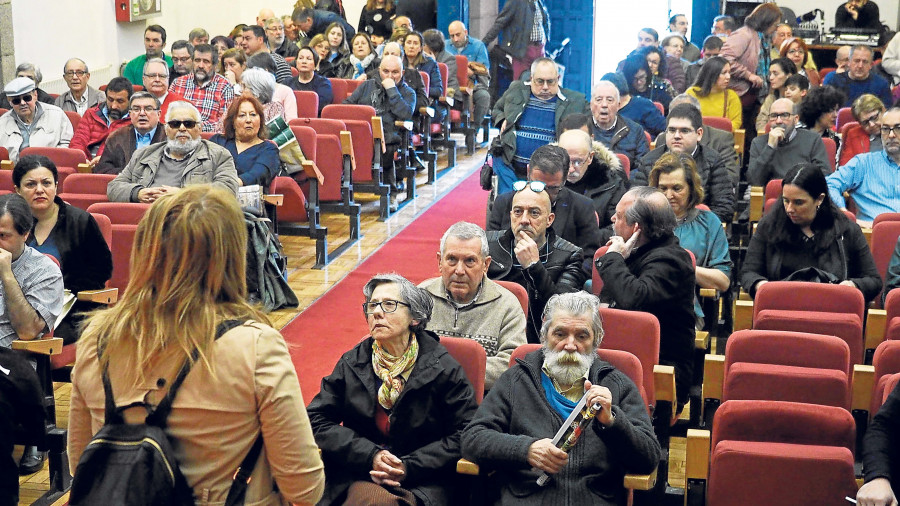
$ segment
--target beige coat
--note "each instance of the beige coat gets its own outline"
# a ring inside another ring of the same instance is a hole
[[[168,421],[167,433],[179,443],[175,449],[180,468],[193,489],[197,505],[223,505],[235,471],[262,429],[264,449],[256,466],[246,496],[246,506],[281,505],[287,501],[298,504],[313,504],[320,498],[324,489],[324,468],[312,433],[295,371],[283,337],[270,326],[249,322],[226,333],[215,343],[211,357],[216,371],[215,377],[199,363],[189,373],[177,394]],[[74,370],[69,423],[69,462],[73,472],[86,445],[104,422],[104,397],[95,339],[79,342]],[[116,356],[111,358],[110,378],[116,403],[121,406],[144,400],[157,404],[168,388],[160,388],[159,384],[169,385],[175,377],[181,361],[159,365],[140,388],[124,388],[123,372],[115,369]],[[139,407],[126,412],[127,422],[139,422],[144,417]],[[277,483],[280,494],[272,491],[273,480]]]

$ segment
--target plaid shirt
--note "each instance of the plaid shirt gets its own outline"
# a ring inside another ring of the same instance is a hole
[[[543,28],[543,15],[540,3],[536,0],[534,1],[535,12],[530,41],[538,43],[544,43],[546,38]]]
[[[169,91],[183,96],[199,110],[202,122],[202,132],[214,132],[220,118],[224,118],[227,108],[234,99],[234,93],[232,85],[221,75],[213,74],[211,78],[205,85],[198,87],[192,74],[178,77],[169,87]]]

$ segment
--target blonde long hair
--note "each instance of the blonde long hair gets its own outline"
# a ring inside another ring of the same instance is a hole
[[[101,365],[108,365],[110,356],[116,355],[115,365],[134,375],[135,386],[145,380],[148,366],[161,356],[178,360],[189,359],[194,348],[199,351],[199,362],[214,373],[209,355],[218,323],[227,319],[252,319],[268,324],[268,318],[246,300],[246,264],[247,234],[242,212],[233,194],[210,185],[194,185],[157,200],[138,224],[131,258],[129,283],[118,303],[111,308],[99,311],[90,317],[83,337],[97,337],[106,341],[106,351],[101,358]]]

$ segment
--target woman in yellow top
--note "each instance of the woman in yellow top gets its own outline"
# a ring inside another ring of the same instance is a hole
[[[686,92],[699,100],[703,116],[723,117],[731,120],[733,131],[742,127],[742,109],[740,99],[734,90],[728,88],[730,80],[730,65],[725,58],[717,56],[709,59],[703,64],[695,82]]]

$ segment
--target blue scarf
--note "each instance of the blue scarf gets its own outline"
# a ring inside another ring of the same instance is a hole
[[[541,375],[541,380],[545,395],[552,408],[565,420],[572,413],[578,402],[573,402],[557,391],[553,384],[553,382],[542,370]]]

